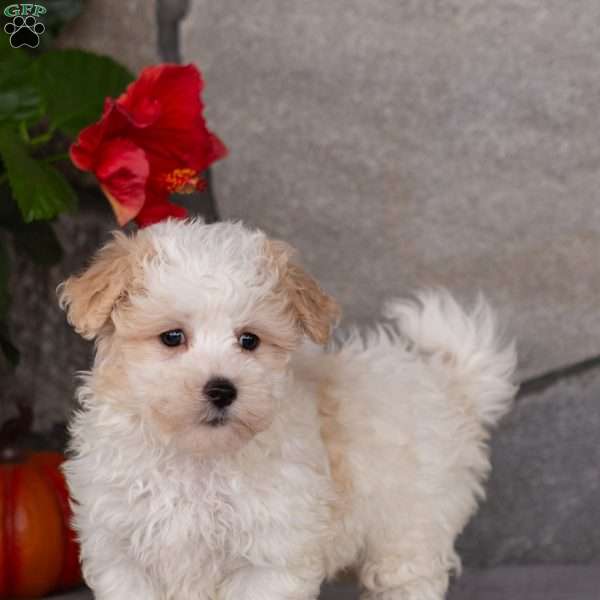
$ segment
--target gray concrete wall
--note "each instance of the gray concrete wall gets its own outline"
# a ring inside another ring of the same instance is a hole
[[[600,453],[600,379],[596,357],[600,352],[600,198],[600,119],[600,4],[594,0],[567,3],[559,0],[402,0],[386,3],[375,0],[255,0],[188,0],[131,1],[119,22],[99,23],[123,5],[115,0],[90,1],[88,12],[73,27],[64,43],[104,50],[138,68],[156,56],[195,62],[205,73],[208,123],[227,143],[232,155],[213,169],[217,202],[224,218],[241,218],[295,244],[309,266],[345,307],[348,320],[372,321],[384,299],[423,285],[445,285],[466,300],[482,289],[501,312],[508,331],[517,338],[521,359],[519,377],[526,382],[515,410],[493,438],[494,469],[485,506],[458,543],[468,564],[485,565],[511,562],[586,561],[600,558]]]
[[[467,298],[480,288],[501,309],[513,333],[518,334],[522,376],[534,375],[600,352],[599,270],[596,257],[600,255],[600,151],[597,103],[600,98],[600,5],[595,0],[573,3],[549,1],[430,0],[387,2],[376,0],[259,0],[254,2],[195,0],[182,24],[182,55],[204,68],[209,121],[231,148],[231,157],[214,168],[223,216],[240,217],[296,244],[312,268],[344,304],[349,318],[372,319],[383,299],[423,285],[445,285]]]

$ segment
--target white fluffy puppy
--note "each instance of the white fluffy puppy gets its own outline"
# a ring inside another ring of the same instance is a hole
[[[441,600],[447,588],[449,572],[460,567],[453,542],[474,511],[490,466],[487,449],[488,429],[508,409],[515,390],[510,381],[516,359],[512,346],[499,347],[492,313],[482,301],[465,313],[447,293],[423,293],[414,301],[395,301],[386,310],[392,325],[382,326],[363,338],[355,333],[337,347],[323,350],[339,312],[336,304],[291,258],[290,247],[236,223],[168,222],[151,227],[129,237],[119,233],[100,251],[84,274],[68,279],[60,289],[61,303],[78,333],[96,341],[96,360],[79,391],[81,408],[72,421],[71,455],[65,469],[74,502],[74,524],[81,540],[84,576],[99,600],[315,600],[323,579],[348,566],[357,567],[365,598],[381,600]]]

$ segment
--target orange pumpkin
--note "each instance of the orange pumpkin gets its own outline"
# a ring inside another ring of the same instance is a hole
[[[37,452],[19,458],[15,455],[0,462],[0,599],[10,598],[39,597],[51,592],[75,586],[82,581],[78,558],[78,546],[69,524],[71,514],[66,483],[59,468],[64,458],[59,452]]]

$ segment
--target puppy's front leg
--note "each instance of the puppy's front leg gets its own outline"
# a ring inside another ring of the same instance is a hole
[[[84,575],[86,581],[93,591],[95,600],[160,600],[161,596],[158,590],[153,587],[139,568],[129,560],[114,556],[110,564],[105,563],[100,564],[92,559],[84,563]]]
[[[218,600],[316,600],[323,577],[321,571],[307,570],[303,572],[296,572],[279,568],[251,566],[246,566],[229,575],[220,586],[218,592]]]

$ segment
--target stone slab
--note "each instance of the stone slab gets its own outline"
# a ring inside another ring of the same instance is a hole
[[[67,26],[61,34],[59,41],[59,47],[73,47],[86,49],[110,56],[127,66],[135,73],[145,66],[161,62],[158,46],[157,0],[94,0],[87,2],[80,16]]]
[[[600,312],[596,303],[600,292],[600,168],[600,138],[597,125],[597,101],[600,96],[600,5],[597,1],[527,0],[494,3],[487,0],[406,0],[384,3],[377,0],[280,1],[194,0],[182,25],[182,55],[205,72],[208,123],[230,147],[231,156],[215,166],[217,198],[223,217],[245,219],[298,246],[307,264],[342,302],[351,320],[371,320],[385,298],[425,285],[446,285],[466,299],[482,289],[499,309],[519,343],[522,377],[532,376],[600,352]]]
[[[600,596],[600,564],[584,565],[566,565],[513,566],[477,571],[468,571],[453,586],[448,600],[597,600]]]
[[[553,565],[518,567],[505,567],[480,571],[476,570],[468,570],[452,587],[447,600],[598,600],[600,587],[600,564],[584,566],[564,565]],[[349,582],[324,586],[319,600],[358,600],[358,588]],[[92,600],[92,594],[87,590],[80,590],[70,593],[50,597],[54,600]]]
[[[600,368],[578,377],[568,378],[548,388],[522,397],[494,436],[492,446],[492,474],[487,486],[487,500],[467,528],[457,546],[466,564],[476,566],[493,566],[501,563],[572,562],[588,562],[600,559],[600,448],[598,441],[600,429]]]
[[[481,570],[468,570],[452,584],[448,596],[448,600],[597,600],[600,596],[600,564],[583,566],[565,565],[511,566]],[[348,583],[325,586],[319,600],[359,600],[358,586]]]

